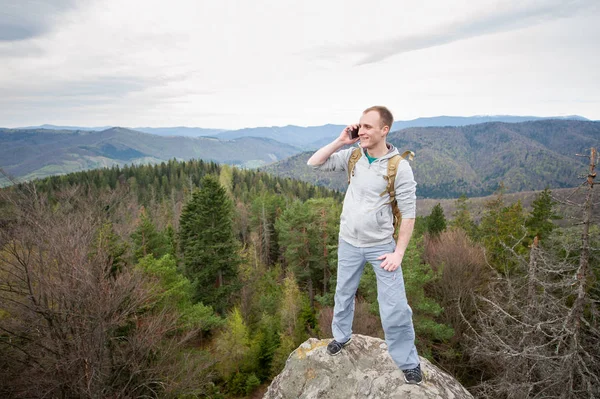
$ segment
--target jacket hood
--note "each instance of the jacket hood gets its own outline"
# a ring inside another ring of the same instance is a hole
[[[388,159],[395,155],[399,153],[398,149],[390,143],[386,143],[388,150],[388,152],[384,155],[376,159]],[[366,156],[366,149],[363,148],[359,146],[364,156]]]

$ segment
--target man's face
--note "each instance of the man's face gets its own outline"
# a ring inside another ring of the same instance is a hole
[[[377,147],[385,138],[389,130],[389,126],[382,126],[382,122],[379,113],[376,111],[369,111],[361,116],[360,121],[359,138],[360,136],[360,146],[368,150]]]

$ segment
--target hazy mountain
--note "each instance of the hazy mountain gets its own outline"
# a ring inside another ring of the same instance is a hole
[[[23,130],[37,130],[41,129],[56,130],[76,130],[95,131],[99,131],[108,129],[114,127],[112,126],[91,127],[69,126],[61,126],[49,124],[42,124],[44,125],[35,126],[19,127],[14,129]]]
[[[311,151],[334,138],[344,126],[326,125],[306,128],[295,126],[247,129],[223,132],[214,137],[166,137],[120,128],[113,128],[100,131],[79,130],[19,129],[0,129],[0,166],[12,175],[28,179],[86,169],[129,163],[159,162],[172,158],[183,159],[198,158],[248,167],[263,166],[275,161],[279,163],[266,169],[282,176],[294,177],[338,189],[345,189],[346,177],[341,174],[323,174],[312,171],[304,165],[310,154],[303,154],[285,159],[304,150]],[[471,196],[487,195],[493,192],[500,181],[504,181],[510,191],[542,189],[547,185],[551,187],[569,187],[577,184],[583,160],[573,155],[600,143],[599,130],[600,122],[577,120],[543,120],[515,123],[494,122],[456,127],[414,127],[390,133],[389,140],[402,149],[411,149],[418,153],[413,165],[419,184],[419,195],[424,198],[451,197],[466,193]],[[485,117],[461,118],[457,117],[418,118],[411,123],[463,123]],[[281,144],[276,138],[287,142]]]
[[[329,124],[322,126],[302,127],[296,126],[274,127],[262,127],[228,131],[217,135],[217,137],[227,139],[251,136],[260,137],[267,137],[308,150],[316,149],[328,143],[336,137],[346,125],[337,125]],[[512,116],[501,116],[481,116],[463,117],[445,116],[422,118],[406,121],[397,121],[393,124],[392,131],[399,130],[410,127],[443,126],[463,126],[483,123],[488,122],[496,122],[517,123],[526,121],[554,119],[583,120],[588,120],[580,116],[556,117]]]
[[[29,179],[101,167],[109,167],[116,164],[147,163],[159,162],[174,158],[182,160],[196,158],[247,167],[255,167],[283,159],[299,152],[296,148],[265,138],[248,137],[226,141],[208,137],[193,138],[189,137],[167,137],[149,134],[122,128],[111,128],[102,131],[32,129],[0,129],[0,167],[13,176],[24,179]]]
[[[433,127],[456,126],[463,126],[483,123],[494,122],[517,123],[529,121],[554,119],[563,120],[580,120],[587,121],[588,119],[577,115],[558,117],[515,116],[505,115],[482,115],[468,117],[452,116],[425,117],[407,121],[396,121],[393,125],[393,130],[399,130],[410,127]]]
[[[227,131],[226,129],[208,129],[196,127],[183,127],[135,127],[130,129],[133,130],[163,136],[180,136],[189,137],[212,136],[219,133]],[[48,124],[38,126],[34,126],[15,128],[21,130],[35,130],[39,129],[60,130],[74,130],[97,131],[107,130],[114,126],[92,127],[66,126],[60,126]]]
[[[600,145],[600,122],[569,120],[544,120],[510,124],[497,122],[457,127],[442,127],[410,128],[391,133],[388,140],[401,150],[411,149],[417,154],[412,164],[418,185],[418,196],[422,198],[453,198],[465,193],[469,196],[490,195],[503,181],[508,191],[513,192],[543,189],[547,186],[556,188],[577,186],[581,182],[580,175],[585,172],[585,159],[574,154],[584,152],[591,147]],[[317,172],[305,165],[312,152],[306,152],[268,166],[263,169],[280,176],[297,178],[336,189],[345,190],[347,183],[346,172],[337,173]]]
[[[303,148],[315,148],[313,143],[321,140],[325,138],[329,140],[334,137],[338,136],[340,132],[345,126],[328,124],[329,125],[305,127],[290,125],[282,127],[261,127],[227,131],[217,135],[218,138],[229,139],[244,137],[263,137],[270,138],[288,144]]]
[[[142,132],[164,136],[175,136],[194,137],[215,136],[221,139],[229,140],[244,137],[261,137],[268,138],[306,150],[319,148],[330,141],[338,135],[345,125],[326,124],[328,125],[304,127],[291,125],[281,126],[247,128],[234,130],[218,129],[209,129],[197,127],[135,127],[130,129]],[[427,117],[404,121],[397,121],[393,124],[392,131],[399,130],[410,127],[451,126],[462,126],[490,122],[496,122],[517,123],[527,121],[551,119],[582,120],[586,121],[587,119],[578,115],[559,117],[515,116],[505,115],[487,115],[466,117],[458,116],[447,116]],[[20,129],[82,130],[93,131],[107,130],[113,126],[95,127],[59,126],[45,124],[47,125],[25,127]]]
[[[172,136],[195,137],[211,136],[228,131],[224,129],[208,129],[196,127],[185,127],[164,127],[160,128],[148,127],[138,127],[131,129],[134,130],[152,134],[164,136]]]

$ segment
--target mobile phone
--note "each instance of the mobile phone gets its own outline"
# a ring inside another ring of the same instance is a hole
[[[355,139],[359,137],[358,135],[359,131],[359,127],[357,127],[350,130],[350,137],[351,139]]]

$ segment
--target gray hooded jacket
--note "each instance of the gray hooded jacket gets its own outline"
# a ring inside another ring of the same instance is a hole
[[[390,243],[393,238],[393,217],[390,197],[386,190],[387,161],[394,155],[399,154],[398,150],[388,142],[388,153],[370,164],[364,152],[355,165],[349,186],[344,199],[343,207],[340,224],[340,238],[352,245],[358,247],[368,247]],[[403,159],[399,163],[395,183],[396,199],[403,218],[415,218],[416,212],[416,185],[411,167],[408,161]],[[353,147],[333,153],[322,165],[311,166],[316,169],[331,171],[346,171]],[[381,196],[382,191],[386,193]]]

